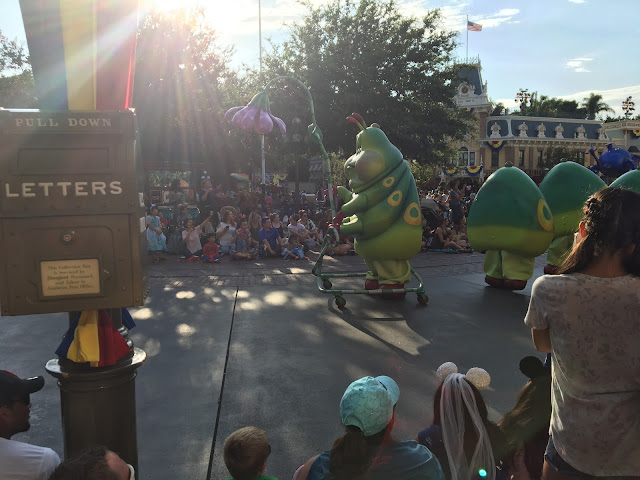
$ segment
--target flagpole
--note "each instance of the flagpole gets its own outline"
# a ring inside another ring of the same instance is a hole
[[[468,25],[468,14],[466,17],[466,26],[465,24],[466,30],[466,62],[464,63],[468,63],[468,38],[469,38],[468,34],[469,30]]]

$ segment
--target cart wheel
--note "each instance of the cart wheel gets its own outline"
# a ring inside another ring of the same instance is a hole
[[[325,278],[325,279],[322,280],[322,284],[324,289],[329,290],[332,288],[332,284],[331,281]]]
[[[428,297],[425,293],[421,292],[423,293],[418,293],[417,298],[419,303],[423,305],[426,305],[428,302]]]
[[[336,297],[335,298],[335,302],[338,307],[339,308],[341,309],[345,307],[346,303],[346,301],[343,297],[339,296],[338,296]]]

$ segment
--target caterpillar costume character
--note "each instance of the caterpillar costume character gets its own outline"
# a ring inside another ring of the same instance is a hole
[[[492,286],[514,290],[523,290],[533,274],[535,257],[546,251],[554,237],[554,225],[552,213],[538,187],[524,172],[509,163],[492,174],[479,190],[469,213],[467,221],[467,233],[470,245],[476,250],[485,252],[484,269],[486,274],[485,282]]]
[[[416,185],[408,163],[404,160],[401,153],[389,140],[377,123],[368,127],[360,115],[354,114],[347,118],[361,129],[356,138],[356,152],[345,163],[345,173],[352,191],[338,186],[338,194],[345,203],[341,210],[344,217],[339,230],[343,236],[354,236],[354,249],[365,261],[369,269],[366,276],[365,289],[392,288],[408,283],[411,276],[411,268],[408,261],[420,250],[422,236],[421,213]]]
[[[575,162],[567,161],[558,164],[552,168],[542,181],[539,187],[552,213],[554,222],[553,230],[554,236],[547,253],[547,264],[544,269],[544,274],[555,274],[573,246],[574,240],[574,234],[577,230],[582,217],[584,204],[589,197],[606,186],[605,182],[589,169]]]

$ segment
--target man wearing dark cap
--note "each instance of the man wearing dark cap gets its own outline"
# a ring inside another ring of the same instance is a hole
[[[30,409],[30,395],[42,389],[44,385],[44,378],[40,376],[23,380],[11,372],[0,369],[0,480],[46,480],[60,462],[58,455],[51,449],[11,440],[12,435],[28,431],[30,427],[29,419]]]

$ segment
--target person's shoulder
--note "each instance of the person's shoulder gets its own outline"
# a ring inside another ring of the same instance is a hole
[[[50,467],[54,468],[60,463],[60,459],[57,453],[50,448],[38,446],[23,442],[7,439],[0,438],[0,451],[4,452],[8,456],[26,461],[40,462],[43,466],[43,468]]]
[[[47,470],[52,471],[61,463],[61,461],[57,453],[51,449],[46,447],[39,447],[43,449],[42,451],[42,459],[43,457],[42,466],[43,470]]]
[[[419,465],[426,471],[430,472],[429,477],[434,480],[443,478],[440,464],[436,456],[425,446],[418,443],[414,440],[406,440],[408,441],[394,442],[391,449],[386,452],[406,467]]]
[[[394,442],[391,449],[393,452],[419,458],[429,459],[433,457],[433,453],[425,446],[419,443],[414,440],[405,440],[407,441]]]
[[[539,277],[533,282],[532,289],[541,290],[551,288],[557,288],[561,286],[574,283],[576,281],[576,277],[571,274],[563,274],[561,275],[543,275]]]

